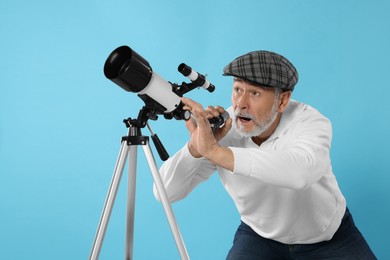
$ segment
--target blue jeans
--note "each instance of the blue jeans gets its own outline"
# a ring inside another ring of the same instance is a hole
[[[285,259],[308,260],[331,259],[352,259],[350,260],[362,259],[367,260],[376,258],[364,238],[355,225],[352,216],[347,208],[345,215],[339,228],[331,240],[312,244],[295,244],[291,245],[285,244],[272,240],[264,238],[253,231],[249,226],[242,222],[235,235],[233,245],[227,257],[227,260],[257,260],[264,259],[268,260]]]

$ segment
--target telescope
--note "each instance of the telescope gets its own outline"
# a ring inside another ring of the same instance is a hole
[[[135,189],[137,154],[137,147],[142,146],[166,215],[182,260],[189,260],[189,256],[180,233],[153,155],[149,143],[149,137],[142,135],[141,128],[147,126],[152,134],[152,139],[160,156],[163,161],[167,160],[169,156],[156,134],[153,133],[147,119],[157,120],[157,115],[161,114],[168,119],[182,119],[187,120],[191,118],[191,113],[183,109],[184,105],[181,100],[182,95],[200,86],[210,92],[214,91],[215,87],[202,75],[193,70],[187,65],[183,63],[178,66],[179,72],[190,79],[191,83],[173,84],[166,81],[152,70],[151,66],[144,58],[127,46],[121,46],[114,50],[107,59],[104,66],[104,73],[106,77],[128,92],[137,93],[146,105],[140,110],[137,119],[130,118],[123,120],[129,130],[127,136],[122,137],[120,152],[117,161],[96,234],[89,260],[98,260],[110,217],[120,183],[126,161],[129,157],[128,192],[125,259],[132,259],[133,251],[134,229]],[[222,126],[228,117],[228,112],[218,117],[210,119],[210,125],[213,130]]]
[[[140,98],[144,101],[149,119],[157,120],[157,114],[161,114],[167,119],[181,119],[188,120],[191,116],[190,112],[182,109],[184,105],[181,101],[181,97],[186,93],[196,88],[201,87],[210,92],[215,91],[215,86],[208,81],[204,75],[198,73],[187,65],[183,63],[178,66],[178,71],[191,80],[191,83],[184,82],[180,85],[168,82],[154,72],[148,61],[128,46],[122,46],[117,48],[110,54],[105,63],[104,68],[104,75],[123,89],[129,92],[137,93]]]

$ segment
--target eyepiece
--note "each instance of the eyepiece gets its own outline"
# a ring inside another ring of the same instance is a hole
[[[192,68],[187,65],[183,63],[181,63],[178,68],[178,71],[186,77],[187,77],[191,74]]]

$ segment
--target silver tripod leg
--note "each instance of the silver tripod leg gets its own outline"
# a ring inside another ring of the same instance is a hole
[[[145,146],[143,144],[143,149],[150,169],[159,195],[166,215],[169,223],[180,255],[182,260],[190,260],[180,232],[177,224],[170,204],[167,197],[166,191],[163,184],[153,155],[148,141]]]
[[[128,187],[127,210],[127,216],[126,233],[125,256],[125,260],[132,260],[133,250],[134,225],[135,202],[136,186],[136,176],[137,154],[137,146],[130,146],[129,160],[128,173]]]
[[[115,200],[126,161],[129,148],[127,142],[123,141],[121,147],[119,155],[116,164],[110,186],[105,203],[95,238],[92,249],[89,259],[92,260],[97,260],[99,256],[109,220]]]

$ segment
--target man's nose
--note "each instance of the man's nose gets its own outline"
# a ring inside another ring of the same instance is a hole
[[[241,109],[247,109],[249,105],[248,93],[247,95],[247,93],[243,93],[240,97],[237,103],[237,106]]]

